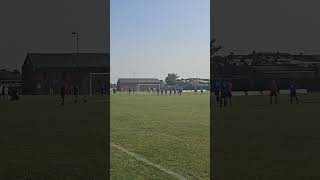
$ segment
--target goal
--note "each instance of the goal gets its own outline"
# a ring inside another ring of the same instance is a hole
[[[154,88],[156,88],[160,89],[160,84],[138,84],[137,87],[138,92],[144,91],[148,91],[149,88],[153,88],[151,90]],[[142,87],[147,86],[144,88]]]
[[[102,85],[106,87],[109,87],[110,83],[109,84],[110,73],[90,73],[89,82],[89,87],[90,91],[89,93],[91,97],[93,93]],[[105,89],[108,91],[109,91],[109,89]]]

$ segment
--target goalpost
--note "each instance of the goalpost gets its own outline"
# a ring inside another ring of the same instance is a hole
[[[138,92],[140,92],[140,86],[157,86],[160,90],[160,84],[138,84],[137,87]]]
[[[98,75],[110,75],[110,73],[90,73],[89,77],[90,75],[89,80],[89,84],[90,92],[90,96],[92,96],[92,80],[93,76]],[[103,77],[102,79],[104,79]]]

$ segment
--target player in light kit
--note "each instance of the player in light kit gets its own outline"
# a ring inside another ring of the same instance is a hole
[[[275,97],[275,104],[277,104],[277,95],[278,89],[277,88],[276,81],[274,80],[272,80],[272,83],[270,91],[270,104],[272,104],[272,99],[274,95]]]
[[[9,100],[9,92],[8,85],[5,84],[3,88],[4,100]]]

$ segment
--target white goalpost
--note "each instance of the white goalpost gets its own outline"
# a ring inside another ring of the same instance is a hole
[[[110,73],[90,73],[89,77],[90,75],[89,80],[89,84],[90,92],[90,96],[92,96],[92,77],[95,75],[110,75]]]
[[[156,87],[160,89],[160,84],[138,84],[137,87],[138,92],[140,92],[140,86],[158,86]]]

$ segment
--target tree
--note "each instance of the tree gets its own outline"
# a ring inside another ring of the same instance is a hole
[[[210,42],[210,67],[213,71],[212,75],[214,76],[212,77],[215,77],[217,72],[215,71],[217,71],[216,62],[214,60],[215,55],[221,48],[222,50],[222,46],[215,46],[216,38],[212,38]]]
[[[165,82],[169,85],[176,85],[177,81],[177,80],[179,77],[177,74],[173,73],[169,73],[167,77],[165,78]]]
[[[215,46],[215,44],[216,38],[213,38],[210,43],[210,53],[211,55],[209,56],[213,57],[217,51],[218,52],[222,47],[223,46]]]

